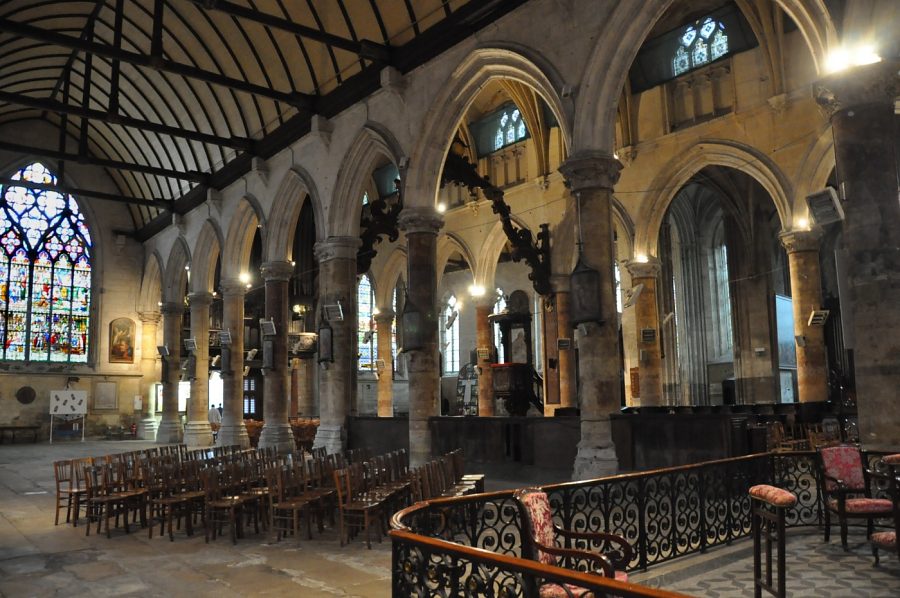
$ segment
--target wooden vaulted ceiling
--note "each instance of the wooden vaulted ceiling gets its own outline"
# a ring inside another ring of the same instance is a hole
[[[0,149],[43,158],[52,163],[83,162],[106,168],[121,194],[112,196],[85,188],[75,190],[86,196],[127,202],[138,238],[147,239],[171,222],[170,212],[185,213],[205,201],[209,189],[221,189],[250,171],[254,158],[268,158],[310,130],[312,116],[332,117],[379,88],[381,70],[388,65],[406,73],[526,1],[518,0],[8,0],[0,5],[0,125],[44,119],[64,129],[66,137],[33,147],[0,137]]]

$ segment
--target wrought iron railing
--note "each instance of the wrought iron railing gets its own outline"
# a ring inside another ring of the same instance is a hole
[[[822,524],[823,512],[816,474],[815,451],[784,453],[768,453],[543,487],[549,496],[555,520],[561,527],[581,531],[609,531],[625,537],[636,550],[628,569],[641,569],[749,535],[751,527],[748,488],[757,483],[771,483],[797,494],[798,503],[786,513],[788,526],[810,526]],[[530,596],[536,582],[522,571],[531,571],[521,553],[521,525],[512,490],[464,497],[426,501],[396,514],[393,521],[394,569],[394,595],[449,596]],[[434,590],[408,594],[405,589],[428,579]],[[868,467],[877,468],[880,454],[866,453]],[[550,567],[554,576],[564,578],[567,570]],[[617,590],[617,595],[646,595],[633,588],[627,594]],[[473,588],[459,584],[468,579],[475,579]],[[460,546],[476,550],[459,553]],[[433,538],[433,543],[413,542]],[[878,495],[884,490],[876,486],[873,490]]]

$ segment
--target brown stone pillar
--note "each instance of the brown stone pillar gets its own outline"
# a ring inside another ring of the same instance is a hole
[[[799,231],[782,232],[780,239],[788,255],[790,273],[797,368],[799,402],[827,401],[828,395],[827,357],[824,336],[824,327],[820,325],[812,326],[808,324],[811,312],[822,308],[822,295],[819,250],[821,231]]]
[[[238,445],[244,448],[250,448],[250,440],[243,420],[244,314],[244,304],[246,285],[238,279],[223,279],[220,285],[223,296],[223,329],[230,332],[232,341],[230,347],[222,346],[222,351],[228,351],[230,356],[230,371],[222,370],[221,374],[223,381],[223,418],[216,440],[216,446],[227,446]]]
[[[194,378],[190,381],[191,387],[190,396],[187,406],[187,421],[185,425],[184,438],[185,444],[192,447],[208,447],[213,445],[212,429],[208,420],[209,400],[209,318],[210,308],[213,298],[211,292],[189,294],[191,317],[191,337],[196,341]]]
[[[569,348],[558,349],[559,395],[560,407],[569,408],[577,406],[576,388],[577,390],[575,349],[573,340],[574,332],[570,322],[570,299],[568,277],[554,277],[556,317],[556,327],[558,338],[570,339]]]
[[[477,298],[475,309],[476,315],[476,340],[477,364],[480,369],[480,373],[478,377],[478,416],[495,416],[493,386],[491,365],[493,361],[494,345],[493,330],[489,318],[492,313],[494,302],[494,295]]]
[[[628,261],[626,267],[631,275],[633,287],[643,283],[643,288],[634,305],[636,325],[636,335],[638,354],[638,374],[641,406],[658,406],[663,404],[661,358],[659,332],[659,316],[656,289],[660,265],[655,257],[646,262]]]
[[[900,203],[898,199],[898,119],[894,107],[895,98],[900,94],[900,63],[897,59],[854,68],[828,76],[815,86],[816,99],[830,112],[835,145],[836,171],[843,198],[843,243],[849,281],[849,307],[842,298],[842,315],[851,327],[861,442],[868,449],[896,449],[900,444],[900,403],[897,399],[897,390],[900,386],[900,237]]]
[[[288,329],[290,325],[290,317],[288,301],[288,283],[294,269],[290,261],[274,261],[262,264],[261,273],[265,282],[265,317],[273,321],[276,331],[275,337],[263,337],[263,343],[272,342],[272,367],[264,369],[265,380],[263,386],[264,415],[265,419],[259,442],[260,448],[275,447],[281,455],[291,453],[295,448],[292,430],[288,418],[290,400],[288,382]]]
[[[543,390],[544,402],[544,416],[553,416],[557,408],[561,407],[560,396],[560,385],[558,350],[558,333],[556,307],[555,296],[542,298],[540,305],[543,311],[542,324],[543,344],[544,386]]]
[[[341,304],[343,313],[343,321],[329,321],[332,332],[334,361],[321,363],[319,394],[320,423],[313,447],[325,447],[329,453],[341,452],[346,446],[346,425],[356,388],[355,373],[357,362],[354,349],[357,323],[356,288],[356,256],[360,241],[358,237],[330,237],[325,241],[316,243],[315,252],[319,265],[320,306]]]
[[[400,227],[405,233],[407,244],[408,274],[408,297],[411,304],[424,315],[424,329],[420,332],[424,342],[422,348],[410,351],[408,364],[409,380],[409,413],[410,461],[412,466],[422,465],[431,459],[431,434],[427,418],[439,413],[438,408],[440,377],[437,346],[438,342],[436,294],[436,244],[438,232],[443,224],[442,217],[431,207],[409,207],[402,211],[399,220]]]
[[[297,371],[298,386],[297,389],[298,417],[314,417],[319,415],[315,393],[316,359],[300,359]]]
[[[614,245],[611,197],[614,184],[618,181],[621,163],[611,156],[597,152],[585,152],[571,156],[559,169],[576,195],[575,210],[580,206],[581,237],[583,241],[582,260],[601,275],[600,307],[606,319],[602,324],[585,323],[577,333],[581,419],[581,435],[573,473],[573,479],[584,479],[613,474],[619,469],[611,432],[609,414],[618,411],[621,403],[620,390],[620,357],[613,263],[614,257]]]
[[[158,354],[157,349],[157,334],[158,326],[161,316],[160,312],[140,312],[139,317],[142,323],[141,334],[141,365],[143,397],[143,403],[141,420],[138,424],[138,438],[145,440],[155,440],[157,431],[157,424],[155,415],[156,401],[155,385],[159,378],[157,367]]]
[[[164,363],[162,380],[163,390],[163,414],[157,431],[156,442],[160,444],[182,443],[183,437],[183,428],[178,409],[178,388],[180,379],[181,341],[181,331],[184,307],[180,302],[167,302],[162,305],[164,345],[168,348],[169,355],[162,358]]]
[[[290,407],[289,418],[294,419],[298,417],[299,411],[299,370],[301,366],[301,359],[295,358],[290,361]]]
[[[392,310],[386,309],[378,312],[374,317],[376,323],[377,345],[377,360],[382,363],[385,367],[377,369],[378,376],[377,393],[377,413],[379,417],[393,417],[393,381],[392,328],[395,315]]]

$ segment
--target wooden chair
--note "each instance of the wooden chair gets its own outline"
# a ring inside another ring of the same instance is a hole
[[[893,530],[874,533],[869,536],[874,558],[874,566],[879,565],[879,549],[895,553],[900,560],[900,542],[898,542],[898,534],[900,534],[900,454],[893,454],[885,457],[881,460],[888,468],[888,474],[870,472],[870,474],[886,480],[893,505],[893,520],[894,526]]]
[[[792,438],[785,433],[784,425],[779,421],[768,423],[770,450],[779,451],[788,451],[805,450],[809,446],[807,440],[802,438]]]
[[[161,489],[157,492],[155,488],[149,499],[151,518],[148,537],[152,539],[155,520],[159,520],[161,537],[167,525],[170,541],[174,541],[174,528],[173,523],[177,521],[178,530],[181,528],[181,519],[185,519],[185,528],[188,536],[193,536],[193,520],[196,513],[203,513],[204,491],[200,488],[197,476],[199,469],[188,467],[181,467],[174,465],[164,465],[159,472],[151,474],[155,482],[161,482]]]
[[[237,538],[243,536],[243,517],[247,503],[253,501],[247,497],[231,493],[227,489],[234,487],[232,473],[226,465],[220,470],[216,468],[207,468],[202,475],[203,485],[205,496],[205,542],[209,542],[210,534],[214,540],[219,535],[222,524],[228,524],[232,543],[236,544]],[[255,508],[250,510],[251,515],[259,511]],[[255,531],[259,531],[257,518]]]
[[[549,500],[546,493],[538,488],[524,488],[514,494],[522,524],[522,556],[546,565],[562,566],[574,569],[584,569],[588,572],[626,582],[628,577],[624,570],[633,557],[633,549],[624,537],[604,532],[580,532],[562,529],[554,524]],[[587,589],[568,584],[564,587],[558,583],[543,583],[539,588],[539,597],[544,598],[555,598],[590,595]],[[589,547],[594,550],[558,547],[558,538]]]
[[[334,470],[335,486],[338,505],[338,513],[339,531],[341,546],[349,542],[354,530],[361,528],[365,531],[367,548],[371,549],[370,530],[373,521],[381,521],[383,502],[362,494],[354,495],[353,489],[359,487],[359,481],[354,479],[349,468]],[[379,544],[381,541],[381,532],[378,536]]]
[[[297,470],[289,464],[269,471],[267,478],[267,484],[269,488],[269,500],[270,526],[279,541],[291,532],[296,540],[300,540],[300,526],[301,520],[305,514],[308,539],[312,537],[311,528],[311,522],[313,514],[313,502],[302,494],[301,481],[296,478]]]
[[[62,508],[62,503],[65,502],[66,514],[66,523],[70,523],[74,511],[74,519],[76,523],[80,509],[81,499],[85,493],[85,489],[81,483],[83,476],[76,476],[76,467],[82,467],[92,464],[89,457],[87,464],[82,460],[65,460],[53,462],[56,491],[55,525],[59,524],[59,513]]]
[[[848,550],[847,537],[847,519],[852,518],[862,518],[867,520],[867,536],[871,536],[874,530],[873,519],[892,516],[893,504],[891,500],[871,498],[867,468],[863,467],[862,456],[858,447],[846,445],[818,448],[818,463],[819,485],[823,492],[825,521],[824,538],[826,542],[830,540],[831,514],[836,514],[840,523],[841,540],[844,550]]]
[[[86,535],[90,535],[90,529],[92,521],[97,521],[97,530],[99,534],[104,525],[107,537],[111,537],[109,521],[115,514],[115,526],[118,527],[120,514],[122,514],[125,532],[130,533],[128,521],[129,511],[133,508],[143,508],[143,494],[126,489],[121,491],[119,482],[115,477],[113,463],[85,467],[84,472],[86,487],[85,497],[87,502],[88,520],[86,527]],[[142,515],[142,524],[147,523]]]

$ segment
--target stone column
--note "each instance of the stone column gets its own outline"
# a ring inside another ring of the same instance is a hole
[[[559,169],[576,195],[575,210],[580,205],[581,237],[583,241],[582,259],[601,274],[600,306],[606,320],[602,324],[586,323],[576,335],[578,346],[581,420],[581,435],[573,473],[573,479],[586,479],[615,473],[618,469],[615,446],[612,440],[609,414],[618,411],[621,403],[620,390],[620,359],[616,302],[615,297],[613,220],[611,199],[613,187],[618,180],[622,164],[611,156],[598,152],[582,152],[569,158]]]
[[[374,317],[376,323],[377,343],[377,357],[384,365],[383,369],[377,370],[378,375],[377,396],[377,413],[379,417],[393,417],[393,386],[392,343],[392,328],[395,315],[393,310],[380,310]]]
[[[210,308],[213,298],[211,293],[191,293],[189,297],[191,314],[191,337],[196,340],[197,348],[194,353],[196,363],[195,376],[191,381],[191,392],[187,407],[187,421],[185,425],[184,441],[188,446],[197,447],[208,447],[213,445],[212,431],[208,419],[209,397],[209,316]]]
[[[408,274],[408,301],[424,315],[423,348],[409,352],[408,370],[409,376],[409,414],[410,462],[412,466],[420,466],[431,459],[431,434],[428,422],[429,417],[438,414],[440,377],[437,347],[438,343],[436,285],[436,245],[438,232],[443,224],[441,216],[431,207],[409,207],[402,211],[399,220],[399,226],[405,233],[407,244]]]
[[[495,299],[492,293],[488,296],[476,299],[475,307],[476,327],[476,350],[482,350],[482,355],[477,356],[477,364],[481,369],[478,379],[478,416],[495,416],[494,397],[491,366],[494,343],[493,332],[489,317],[492,313]],[[487,350],[487,356],[483,356],[483,350]]]
[[[141,364],[143,396],[143,405],[141,419],[138,425],[138,437],[143,440],[155,440],[157,432],[157,424],[155,414],[156,403],[155,385],[159,378],[157,367],[157,329],[161,316],[160,312],[140,312],[139,317],[142,323],[141,336]]]
[[[326,241],[315,244],[315,254],[319,264],[320,306],[342,304],[343,321],[329,321],[332,331],[334,361],[321,363],[319,394],[320,402],[320,421],[313,447],[325,447],[329,453],[340,452],[346,446],[346,424],[355,390],[355,370],[357,362],[354,350],[354,342],[357,324],[356,289],[356,256],[360,241],[358,237],[329,237]]]
[[[781,233],[780,239],[788,255],[790,274],[795,336],[801,338],[799,342],[795,340],[797,368],[799,402],[827,401],[828,395],[827,355],[824,336],[824,326],[808,326],[811,312],[822,308],[822,295],[819,250],[821,231],[805,231],[800,230]]]
[[[900,386],[900,238],[900,203],[898,199],[898,163],[897,118],[894,101],[900,93],[900,61],[894,59],[833,74],[819,82],[814,89],[817,100],[830,113],[835,145],[836,170],[843,198],[843,240],[847,270],[851,274],[848,282],[850,306],[841,312],[851,326],[861,443],[868,449],[895,449],[900,443],[900,403],[897,399],[897,390]]]
[[[641,406],[658,406],[663,404],[661,359],[659,335],[659,317],[656,290],[657,279],[660,269],[660,263],[655,257],[646,262],[628,261],[626,266],[632,278],[632,286],[643,284],[643,288],[635,303],[636,337],[639,360],[638,367]],[[653,341],[644,342],[642,330],[653,330]]]
[[[544,405],[544,416],[553,416],[556,409],[562,406],[560,400],[560,385],[558,350],[558,324],[556,312],[555,295],[542,298],[540,303],[542,311],[541,330],[543,337],[543,349],[544,383],[543,387]]]
[[[316,405],[316,400],[314,384],[314,378],[316,374],[316,363],[314,359],[301,359],[297,371],[298,385],[297,389],[298,417],[312,417],[318,415],[319,412]]]
[[[163,414],[157,431],[156,442],[160,444],[182,443],[183,438],[183,428],[178,409],[178,389],[180,378],[181,340],[181,331],[184,308],[182,304],[175,302],[167,302],[162,305],[164,343],[168,349],[169,355],[163,358]]]
[[[260,269],[265,283],[265,318],[274,321],[276,334],[273,340],[273,368],[264,370],[265,378],[263,389],[264,413],[265,419],[259,442],[260,448],[276,447],[280,454],[287,454],[293,452],[295,447],[292,430],[288,419],[290,403],[288,349],[288,329],[290,325],[290,315],[288,301],[288,283],[294,269],[290,261],[274,261],[264,263]]]
[[[290,405],[289,418],[297,418],[299,415],[299,370],[301,366],[301,359],[295,358],[290,361],[289,370],[290,368]]]
[[[250,441],[243,419],[244,315],[245,284],[235,279],[223,279],[220,286],[223,296],[223,329],[230,332],[232,340],[230,348],[222,348],[230,351],[230,371],[223,370],[221,374],[223,381],[223,418],[216,441],[217,446],[239,445],[243,448],[250,448]]]
[[[576,391],[577,387],[576,372],[575,347],[571,345],[568,349],[558,349],[559,387],[560,407],[566,408],[577,407]],[[569,277],[553,277],[553,282],[555,294],[556,314],[556,326],[558,338],[574,339],[574,331],[570,322],[570,300]]]

